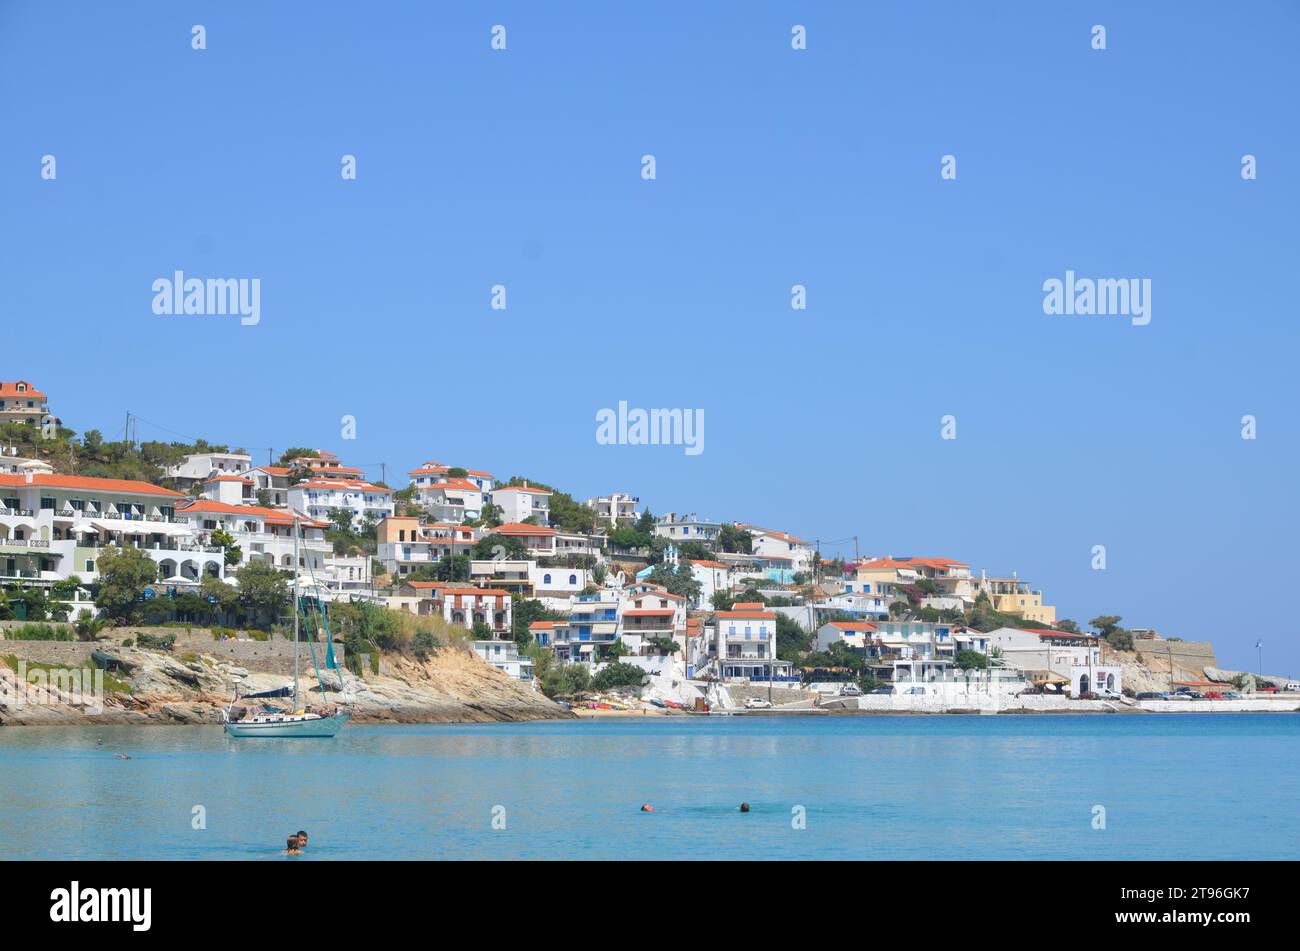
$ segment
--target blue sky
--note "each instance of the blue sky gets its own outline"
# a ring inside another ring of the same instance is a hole
[[[1215,643],[1224,666],[1253,666],[1259,636],[1270,671],[1300,673],[1291,600],[1296,521],[1296,274],[1298,9],[1293,3],[1179,4],[1177,16],[1120,3],[904,4],[478,4],[33,3],[0,2],[0,248],[6,300],[0,378],[36,381],[71,428],[120,435],[126,410],[139,414],[141,438],[201,437],[256,448],[315,445],[394,476],[428,459],[545,480],[577,496],[631,490],[652,508],[749,521],[831,541],[858,535],[862,554],[944,555],[1033,581],[1067,618],[1119,613],[1127,624]],[[261,278],[261,323],[153,314],[151,283],[179,269],[191,276]],[[1082,276],[1151,278],[1152,321],[1044,316],[1042,282],[1070,269]],[[618,405],[704,409],[706,450],[595,444],[595,413]],[[808,286],[808,310],[790,309],[792,284]],[[508,50],[490,50],[490,27],[507,26]],[[790,49],[791,25],[807,26],[808,50]],[[942,155],[957,156],[957,181],[939,179]],[[1257,155],[1259,180],[1241,180],[1244,153]],[[1258,440],[1240,439],[1242,415],[1258,417]],[[487,306],[495,283],[507,286],[507,310]],[[191,25],[207,27],[207,50],[190,49]],[[340,178],[342,155],[357,156],[358,180]],[[357,417],[356,441],[339,439],[342,415]],[[57,180],[40,179],[42,155],[57,157]],[[658,180],[640,178],[644,153],[656,155]],[[1107,50],[1090,48],[1092,25],[1106,25]],[[943,415],[956,416],[958,439],[940,440]],[[1096,544],[1107,546],[1107,570],[1090,567]]]

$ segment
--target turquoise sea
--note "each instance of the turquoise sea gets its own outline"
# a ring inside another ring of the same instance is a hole
[[[1181,714],[1164,716],[982,716],[811,718],[653,718],[635,721],[436,726],[349,726],[334,740],[230,740],[216,727],[0,728],[0,859],[261,859],[293,862],[329,859],[691,859],[1300,858],[1296,797],[1300,789],[1300,716]],[[307,854],[292,859],[279,854],[286,834],[301,828],[312,836]],[[207,828],[194,829],[197,805]]]

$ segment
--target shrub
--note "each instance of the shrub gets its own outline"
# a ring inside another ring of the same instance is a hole
[[[592,682],[592,686],[597,690],[604,690],[620,686],[642,686],[647,677],[646,672],[642,669],[633,665],[620,663],[615,663],[607,666],[598,672]]]
[[[141,632],[137,635],[136,644],[142,648],[166,651],[171,651],[176,641],[176,634],[170,632],[163,634],[154,634],[147,632]]]
[[[39,623],[41,624],[24,624],[10,630],[8,634],[8,639],[21,640],[55,641],[71,641],[75,639],[72,628],[64,626]]]

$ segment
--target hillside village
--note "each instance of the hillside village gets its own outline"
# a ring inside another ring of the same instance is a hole
[[[1255,690],[1255,679],[1229,672],[1218,682],[1212,649],[1146,630],[1125,630],[1116,616],[1098,616],[1083,626],[1058,616],[1042,592],[1014,573],[994,574],[949,556],[878,554],[829,559],[793,530],[678,511],[654,513],[631,486],[581,500],[528,474],[502,478],[461,459],[426,459],[399,478],[374,480],[329,449],[290,447],[263,462],[235,446],[138,441],[128,417],[120,442],[66,428],[36,385],[20,381],[0,383],[0,621],[67,621],[85,638],[117,625],[204,626],[231,633],[282,629],[291,608],[289,578],[327,604],[332,634],[353,652],[433,650],[437,631],[460,630],[481,660],[552,697],[647,685],[659,706],[765,706],[778,695],[819,708],[823,697],[937,695],[951,706],[972,693],[1057,696],[1080,700],[1163,699],[1221,689]]]

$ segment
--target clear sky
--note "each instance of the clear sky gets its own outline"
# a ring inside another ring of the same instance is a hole
[[[650,507],[753,522],[828,541],[823,554],[889,554],[942,555],[1031,581],[1068,618],[1121,614],[1125,624],[1215,643],[1225,667],[1255,667],[1258,637],[1270,672],[1300,673],[1294,604],[1297,438],[1297,4],[961,3],[591,3],[45,3],[0,1],[0,246],[4,292],[0,379],[32,379],[70,428],[120,437],[125,412],[141,416],[140,438],[202,437],[264,451],[299,444],[329,449],[395,483],[425,459],[547,481],[579,497],[629,490]],[[180,269],[190,276],[261,279],[261,321],[153,314],[151,283]],[[1152,280],[1151,322],[1043,314],[1044,280],[1077,275]],[[618,405],[703,409],[706,448],[597,445],[595,412]],[[1258,180],[1242,180],[1242,155],[1256,155]],[[807,286],[807,310],[790,308],[793,284]],[[506,26],[507,50],[490,49],[492,25]],[[957,180],[940,179],[943,155],[957,157]],[[807,50],[791,49],[792,25],[807,27]],[[1244,414],[1258,418],[1258,439],[1240,438]],[[357,418],[356,441],[339,438],[344,414]],[[343,155],[356,155],[358,179],[340,177]],[[507,287],[507,309],[488,307],[496,283]],[[655,155],[657,180],[641,179],[642,155]],[[940,439],[942,416],[956,417],[957,439]],[[206,50],[191,49],[192,25],[206,26]],[[1092,49],[1092,25],[1105,25],[1107,50]],[[1093,545],[1106,546],[1107,569],[1092,570]],[[45,154],[57,158],[57,179],[40,178]]]

